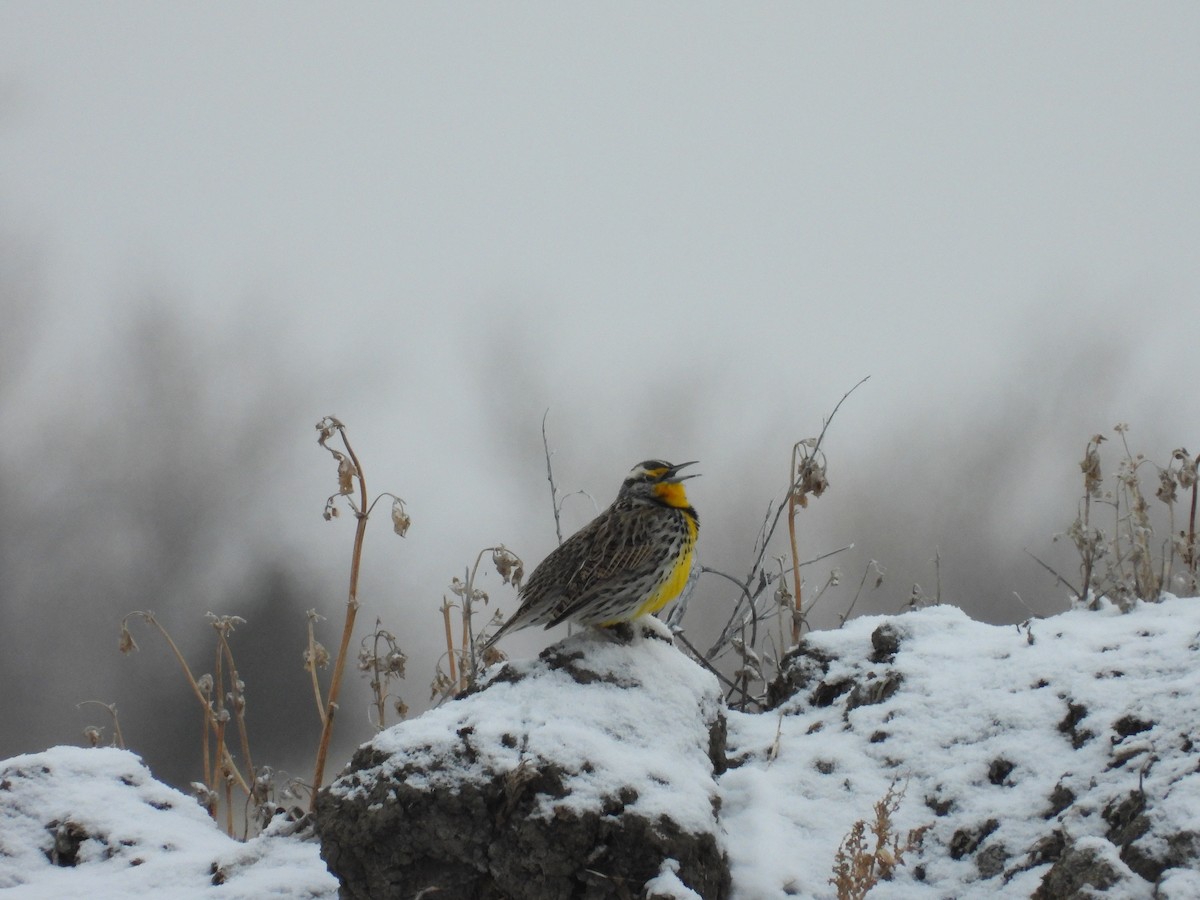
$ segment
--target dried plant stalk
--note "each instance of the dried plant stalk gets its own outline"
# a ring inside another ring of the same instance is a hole
[[[357,597],[363,545],[368,515],[368,493],[360,464],[345,433],[344,425],[333,417],[329,417],[317,426],[321,433],[320,444],[330,450],[338,462],[339,492],[326,503],[327,515],[333,515],[333,500],[338,496],[349,496],[352,492],[352,481],[356,478],[358,483],[359,505],[350,504],[356,515],[356,528],[352,552],[348,595],[343,629],[327,695],[323,706],[325,715],[317,752],[312,783],[312,803],[315,808],[316,795],[322,784],[350,642],[359,605]],[[349,459],[326,445],[334,431],[339,435]]]
[[[836,887],[838,900],[861,900],[882,880],[891,880],[897,868],[903,865],[905,855],[920,848],[928,825],[912,829],[903,838],[895,832],[893,818],[903,800],[905,789],[892,782],[884,796],[874,806],[874,817],[870,824],[863,820],[856,821],[839,846],[835,858],[833,875],[828,882]]]

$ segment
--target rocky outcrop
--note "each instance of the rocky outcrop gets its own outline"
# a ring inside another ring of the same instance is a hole
[[[884,793],[897,797],[891,834],[904,844],[903,862],[870,891],[872,900],[948,897],[1097,897],[1195,900],[1200,886],[1200,601],[1170,601],[1132,609],[1075,610],[1014,628],[974,622],[952,606],[849,622],[837,631],[811,633],[781,660],[779,675],[766,691],[766,713],[726,711],[715,679],[664,641],[640,634],[624,644],[590,632],[552,646],[536,661],[506,663],[479,691],[376,736],[318,801],[317,818],[325,860],[340,880],[344,898],[726,898],[835,897],[830,877],[840,841],[859,819],[870,821]]]
[[[669,880],[704,898],[725,898],[731,880],[718,826],[719,792],[716,779],[724,769],[725,721],[717,681],[659,638],[638,633],[626,644],[591,632],[555,644],[535,662],[507,663],[478,691],[385,732],[357,752],[347,770],[318,798],[316,818],[325,860],[340,880],[343,898],[496,898],[502,900],[641,897]]]
[[[839,747],[833,762],[818,759],[813,769],[848,774],[846,785],[870,772],[889,773],[912,799],[923,799],[926,817],[908,808],[911,824],[928,825],[918,860],[899,875],[907,884],[881,885],[871,897],[907,897],[932,888],[959,894],[1051,897],[1200,897],[1200,835],[1193,810],[1200,809],[1200,728],[1197,724],[1200,640],[1180,628],[1170,609],[1194,610],[1171,598],[1167,604],[1141,604],[1131,613],[1075,610],[1052,619],[1005,628],[973,622],[956,609],[943,607],[886,619],[860,620],[840,631],[810,634],[785,659],[767,695],[785,723],[777,741],[800,733]],[[740,745],[757,728],[744,717],[733,717],[729,728]],[[755,764],[755,752],[743,746],[734,763]],[[809,796],[821,796],[819,778],[803,782]]]

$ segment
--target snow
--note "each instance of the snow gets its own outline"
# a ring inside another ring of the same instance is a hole
[[[601,809],[617,785],[632,787],[637,798],[624,809],[652,821],[665,814],[690,833],[712,831],[716,791],[711,776],[706,722],[715,719],[722,699],[716,677],[702,670],[662,639],[637,634],[632,647],[609,644],[584,633],[559,644],[560,655],[586,654],[586,658],[571,664],[578,678],[579,667],[586,667],[588,683],[577,683],[568,672],[552,669],[542,660],[508,664],[517,680],[491,684],[486,691],[443,706],[374,738],[371,747],[392,757],[382,766],[394,768],[443,760],[432,775],[443,784],[480,783],[524,765],[552,762],[570,775],[570,791],[564,798],[546,798],[539,813],[550,818],[559,810],[580,814]],[[405,771],[409,786],[420,786],[425,775]],[[459,753],[464,734],[470,734],[470,754]],[[351,793],[359,788],[338,782],[333,790]],[[362,781],[373,780],[373,770],[358,773]],[[444,763],[457,757],[458,766]]]
[[[1176,748],[1200,720],[1200,667],[1196,666],[1200,602],[1170,598],[1160,604],[1140,604],[1134,613],[1076,610],[1020,628],[975,623],[954,607],[941,606],[891,619],[872,617],[851,621],[841,630],[810,635],[811,644],[839,655],[825,681],[894,669],[905,679],[892,700],[850,710],[842,721],[843,708],[790,703],[774,716],[730,715],[730,754],[747,760],[723,776],[723,818],[737,897],[834,896],[826,864],[856,819],[870,819],[873,805],[896,779],[907,791],[896,822],[899,831],[933,823],[926,840],[949,846],[956,829],[996,819],[999,825],[986,840],[1022,849],[1061,826],[1073,837],[1103,836],[1108,824],[1098,815],[1046,819],[1049,795],[1060,783],[1084,801],[1075,807],[1099,811],[1140,783],[1138,767],[1162,748],[1163,761],[1143,781],[1174,830],[1196,829],[1200,821],[1200,785],[1194,757],[1185,761]],[[996,896],[997,881],[981,881],[974,860],[942,853],[925,859],[925,881],[914,881],[911,868],[872,891],[872,897]],[[904,635],[895,666],[870,664],[871,632],[888,620]],[[1076,726],[1096,735],[1077,750],[1060,728],[1070,701],[1088,709]],[[1008,896],[1029,897],[1045,874],[1048,864],[1017,875],[1004,887]],[[1121,739],[1112,726],[1130,714],[1156,724],[1145,732]],[[955,808],[945,817],[934,816],[926,801],[954,798]],[[781,723],[776,759],[765,758]],[[1003,779],[993,765],[998,759],[1013,766]]]
[[[639,813],[668,812],[685,827],[712,828],[712,798],[720,798],[722,840],[730,858],[736,900],[835,896],[829,881],[838,844],[857,819],[867,819],[893,782],[906,791],[895,819],[899,831],[929,825],[925,846],[869,895],[873,898],[1031,896],[1048,869],[1048,862],[1020,871],[1025,849],[1057,828],[1122,867],[1100,812],[1139,786],[1154,798],[1155,833],[1200,829],[1200,731],[1200,600],[1169,598],[1130,611],[1077,609],[1020,627],[979,624],[951,606],[935,607],[892,618],[862,618],[805,639],[830,658],[825,684],[850,677],[863,686],[902,676],[894,695],[847,711],[844,699],[824,707],[808,703],[811,685],[775,712],[757,715],[727,712],[729,769],[714,781],[695,777],[708,743],[702,724],[719,695],[713,678],[663,641],[642,638],[633,667],[618,668],[619,650],[594,642],[584,664],[605,677],[577,685],[564,673],[494,684],[481,694],[442,706],[374,738],[376,749],[405,751],[411,761],[443,752],[463,727],[472,727],[472,745],[487,750],[429,777],[455,779],[510,767],[531,754],[579,775],[562,803],[595,804],[612,782],[638,785]],[[191,798],[154,780],[135,755],[115,749],[56,748],[0,762],[0,889],[7,898],[111,897],[334,898],[338,892],[313,843],[272,830],[243,844],[225,836]],[[1009,880],[982,878],[973,853],[954,860],[945,850],[958,831],[996,820],[981,846],[1003,845],[1016,854],[1004,866]],[[1157,891],[1164,898],[1200,897],[1200,871],[1168,868]],[[71,826],[86,834],[73,867],[51,863],[56,830]],[[871,662],[871,632],[887,622],[901,635],[894,661]],[[656,898],[694,898],[668,862],[647,887]],[[1114,888],[1110,896],[1151,897],[1152,886],[1133,876]],[[1056,786],[1071,789],[1077,801],[1062,814],[1047,813]],[[610,681],[617,674],[632,685],[653,682],[654,703]],[[545,663],[525,660],[509,664],[526,673]],[[512,734],[529,734],[526,746],[513,746]]]
[[[704,900],[701,896],[690,888],[678,877],[679,865],[677,861],[672,859],[666,859],[663,863],[658,874],[646,882],[644,889],[645,896],[650,900]]]
[[[222,833],[194,799],[154,780],[135,754],[112,748],[57,747],[42,753],[21,755],[0,763],[0,888],[6,899],[48,900],[78,895],[94,900],[148,896],[188,900],[192,898],[337,898],[337,883],[320,861],[317,843],[265,833],[243,844]],[[53,864],[48,856],[58,826],[72,826],[89,836],[80,843],[75,866]],[[224,875],[224,884],[213,885],[216,870]]]

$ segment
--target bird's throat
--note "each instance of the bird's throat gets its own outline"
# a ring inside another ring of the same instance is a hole
[[[690,506],[683,483],[661,483],[653,486],[653,491],[659,502],[671,507],[681,509],[688,509]]]

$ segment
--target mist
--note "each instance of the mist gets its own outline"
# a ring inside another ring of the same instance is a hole
[[[645,458],[701,460],[688,491],[701,516],[701,563],[743,578],[764,519],[785,495],[791,445],[816,435],[844,392],[869,375],[831,421],[823,444],[831,487],[797,519],[802,558],[854,546],[804,570],[809,591],[842,570],[810,624],[835,628],[872,560],[885,579],[860,597],[853,615],[899,612],[919,592],[998,624],[1065,609],[1071,594],[1028,554],[1075,578],[1079,562],[1062,540],[1083,489],[1078,464],[1090,435],[1127,421],[1133,448],[1164,464],[1176,446],[1200,447],[1200,406],[1188,357],[1198,297],[1200,17],[1190,6],[1080,8],[1044,5],[722,9],[614,7],[601,17],[539,3],[498,9],[271,7],[205,10],[137,4],[90,12],[11,2],[0,13],[0,413],[8,427],[0,452],[3,756],[81,740],[85,724],[110,724],[90,699],[118,705],[124,737],[161,778],[180,784],[199,777],[201,716],[164,642],[134,622],[138,654],[116,652],[122,616],[153,609],[199,673],[212,667],[210,612],[245,617],[235,636],[256,759],[306,778],[320,725],[302,663],[307,609],[326,617],[322,642],[334,646],[346,600],[353,522],[320,515],[337,480],[312,426],[325,414],[345,421],[371,491],[403,496],[414,524],[402,540],[381,515],[367,529],[359,633],[381,620],[410,656],[402,697],[419,713],[443,651],[441,600],[482,548],[504,542],[532,568],[555,544],[542,419],[567,534],[611,502],[628,467]],[[700,578],[683,624],[706,647],[737,597],[726,581]],[[353,677],[330,766],[335,771],[372,732],[365,684]],[[535,653],[556,635],[526,631],[505,642],[510,655]],[[481,577],[494,609],[513,610],[515,596],[490,570]],[[788,554],[780,532],[767,557]]]

